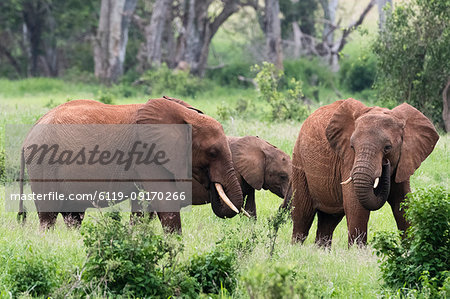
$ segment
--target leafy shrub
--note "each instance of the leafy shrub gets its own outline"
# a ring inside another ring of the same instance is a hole
[[[95,76],[92,70],[86,71],[87,70],[82,71],[81,69],[76,66],[74,66],[64,71],[63,77],[64,81],[74,82],[79,83],[85,83],[90,84],[95,83],[99,83],[99,81]]]
[[[250,101],[240,98],[234,106],[232,106],[224,102],[221,103],[217,108],[217,113],[219,120],[223,121],[228,119],[231,117],[245,117],[245,115],[248,110],[248,109],[251,105]]]
[[[283,71],[276,69],[274,65],[264,61],[261,66],[256,65],[253,69],[258,72],[255,78],[258,88],[261,100],[268,102],[271,108],[271,116],[273,120],[284,120],[291,119],[301,121],[307,117],[309,113],[308,109],[301,103],[302,91],[302,82],[292,77],[288,84],[288,88],[285,92],[279,91],[279,83],[284,75]]]
[[[111,93],[100,90],[97,96],[97,100],[105,104],[113,104],[113,97]]]
[[[177,252],[161,237],[154,234],[146,221],[130,227],[129,223],[122,223],[119,214],[110,213],[96,221],[84,224],[81,232],[83,236],[88,256],[82,278],[86,282],[97,285],[103,291],[111,292],[113,294],[126,294],[138,297],[158,296],[169,297],[171,290],[167,285],[169,280],[160,264],[164,258],[175,256]],[[171,265],[172,260],[168,260]]]
[[[168,68],[164,63],[159,69],[152,69],[143,74],[139,82],[148,88],[148,93],[167,95],[171,95],[190,96],[194,97],[197,93],[206,89],[207,85],[206,81],[193,76],[185,71],[174,71]]]
[[[17,295],[21,293],[27,293],[36,296],[47,296],[54,288],[58,286],[58,281],[57,266],[54,260],[47,258],[38,250],[29,246],[21,255],[14,256],[8,261],[7,268],[6,284],[12,294]]]
[[[362,55],[354,59],[349,58],[341,60],[341,67],[339,72],[340,80],[341,85],[353,92],[357,92],[361,91],[365,89],[370,89],[374,83],[376,71],[376,61],[374,55]]]
[[[51,109],[59,105],[58,104],[58,103],[55,102],[54,99],[49,99],[44,106],[46,108]]]
[[[377,255],[382,257],[381,269],[385,284],[394,289],[406,288],[413,289],[425,289],[432,294],[431,297],[437,297],[439,292],[443,292],[444,284],[449,291],[450,271],[450,202],[449,193],[439,186],[428,189],[421,189],[408,195],[403,208],[406,208],[405,217],[412,225],[407,231],[407,237],[400,241],[398,233],[391,233],[383,232],[376,235],[373,242]]]
[[[253,75],[250,70],[251,66],[249,63],[234,63],[217,69],[207,70],[206,77],[212,80],[221,85],[226,85],[232,87],[251,87],[251,82],[239,80],[239,75],[244,77],[249,78]]]
[[[329,67],[317,58],[310,59],[286,60],[283,62],[284,68],[285,79],[281,81],[282,88],[288,88],[288,84],[291,79],[294,78],[298,81],[304,82],[303,91],[306,97],[319,100],[319,92],[321,87],[328,88],[333,87],[335,79],[334,73],[330,71]]]
[[[442,115],[442,92],[450,76],[450,15],[448,1],[420,0],[413,0],[396,4],[393,13],[387,18],[385,28],[374,43],[373,50],[377,57],[377,72],[375,86],[378,92],[379,99],[389,103],[393,101],[397,103],[408,102],[426,115],[436,124],[443,124]]]
[[[194,255],[191,259],[186,271],[190,277],[193,277],[196,281],[199,288],[198,292],[209,293],[213,293],[218,294],[223,288],[231,292],[234,290],[236,282],[236,272],[237,272],[235,263],[236,257],[235,253],[225,246],[217,246],[212,250],[202,254]]]
[[[297,277],[298,276],[294,269],[288,265],[272,263],[260,264],[250,269],[242,278],[250,298],[266,298],[270,299],[274,298],[306,298],[306,283]]]

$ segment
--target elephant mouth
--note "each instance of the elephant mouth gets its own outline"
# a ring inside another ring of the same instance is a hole
[[[215,207],[214,200],[214,198],[218,198],[218,199],[235,213],[238,214],[242,212],[246,217],[251,218],[251,215],[241,207],[241,208],[240,212],[239,210],[228,197],[225,192],[223,188],[222,184],[221,184],[217,182],[212,182],[208,188],[210,196],[210,200],[214,211]]]

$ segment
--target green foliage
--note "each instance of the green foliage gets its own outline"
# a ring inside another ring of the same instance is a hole
[[[330,71],[329,67],[317,58],[310,59],[286,60],[284,62],[284,71],[285,77],[281,83],[285,89],[290,79],[294,78],[298,81],[304,82],[303,91],[306,97],[319,101],[319,92],[325,88],[332,88],[335,80],[335,75]]]
[[[113,95],[109,92],[102,91],[100,90],[98,94],[96,99],[101,102],[105,104],[113,104]]]
[[[244,99],[240,98],[242,99],[238,99],[237,103],[233,106],[228,103],[224,102],[223,102],[217,107],[217,111],[218,119],[222,121],[229,119],[231,117],[235,118],[236,117],[241,117],[245,118],[245,115],[249,112],[249,108],[251,104],[249,100]]]
[[[94,222],[88,222],[84,224],[81,231],[88,256],[85,266],[85,270],[82,277],[84,281],[96,285],[103,291],[111,292],[113,294],[132,294],[137,297],[156,296],[166,297],[170,295],[170,289],[166,285],[168,280],[160,264],[165,257],[173,250],[163,238],[154,234],[146,223],[140,223],[132,227],[127,223],[122,223],[119,214],[111,213]]]
[[[341,85],[353,92],[359,92],[371,88],[374,82],[376,73],[376,61],[374,56],[370,54],[364,54],[354,59],[352,57],[341,60],[339,73],[339,77]]]
[[[213,250],[201,254],[197,254],[192,257],[186,271],[190,277],[193,277],[196,281],[199,288],[199,292],[219,294],[219,293],[223,288],[232,293],[236,284],[236,264],[235,266],[236,254],[230,248],[218,245]]]
[[[57,286],[58,282],[57,265],[55,261],[46,257],[37,249],[30,246],[21,255],[13,256],[8,260],[6,282],[12,294],[17,295],[21,293],[26,293],[35,296],[46,296]]]
[[[257,265],[251,268],[242,278],[244,284],[250,298],[266,298],[270,299],[281,298],[307,298],[306,286],[306,282],[298,278],[295,269],[288,265],[275,263],[272,262],[267,265]]]
[[[172,96],[170,95],[189,96],[194,97],[197,93],[206,89],[207,87],[207,82],[191,75],[187,72],[178,70],[174,71],[168,68],[164,63],[160,68],[150,70],[143,74],[139,82],[148,88],[148,93],[158,94]]]
[[[281,20],[281,24],[282,34],[283,37],[288,37],[292,30],[292,22],[298,22],[301,30],[303,33],[314,36],[315,34],[315,18],[313,17],[318,8],[319,1],[313,0],[293,1],[291,0],[280,0],[279,2],[280,10],[284,16]]]
[[[251,82],[239,80],[239,75],[247,78],[251,77],[252,74],[250,70],[252,64],[248,63],[242,63],[236,62],[238,63],[233,63],[225,66],[221,68],[207,70],[206,77],[217,83],[221,85],[226,85],[232,87],[251,87]]]
[[[378,233],[374,239],[373,244],[378,255],[382,257],[381,269],[385,283],[393,289],[418,289],[424,292],[431,292],[431,297],[442,296],[443,288],[447,288],[450,277],[450,194],[441,187],[436,187],[428,189],[421,189],[408,195],[403,208],[406,208],[405,216],[411,225],[407,232],[406,238],[400,241],[398,233],[394,234],[385,232]]]
[[[423,0],[414,0],[398,4],[392,14],[387,20],[385,28],[380,34],[373,47],[374,51],[377,56],[377,73],[375,86],[382,101],[399,103],[406,101],[417,108],[430,118],[434,123],[442,124],[442,91],[450,76],[450,6],[447,1]]]
[[[270,245],[270,249],[269,253],[271,257],[272,256],[274,252],[277,236],[278,238],[278,233],[282,225],[286,223],[290,218],[290,214],[291,214],[289,209],[285,209],[279,208],[281,209],[278,209],[276,214],[269,218],[268,223],[269,231],[268,238],[269,236]]]
[[[301,103],[302,91],[302,82],[292,78],[289,80],[286,92],[279,91],[279,81],[284,77],[284,72],[275,68],[273,64],[264,61],[261,66],[257,65],[254,66],[253,70],[258,72],[255,78],[255,80],[258,86],[259,98],[269,104],[271,108],[272,120],[285,120],[289,119],[301,121],[305,119],[309,114],[308,109]]]

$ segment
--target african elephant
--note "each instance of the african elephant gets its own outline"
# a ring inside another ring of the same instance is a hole
[[[406,195],[410,190],[410,177],[432,151],[439,137],[432,123],[420,111],[405,103],[400,105],[391,110],[378,107],[368,107],[355,99],[339,100],[320,108],[308,117],[303,124],[294,148],[291,184],[295,194],[292,200],[293,242],[303,242],[306,238],[316,213],[318,214],[318,225],[316,237],[316,244],[327,246],[331,245],[333,231],[345,214],[347,221],[349,246],[354,243],[365,244],[367,240],[367,225],[370,211],[379,210],[387,200],[390,205],[399,230],[405,230],[409,225],[406,221],[400,206]],[[289,205],[287,198],[282,205]]]
[[[180,100],[165,97],[163,98],[150,100],[144,104],[116,105],[108,105],[92,100],[74,100],[61,105],[51,110],[38,120],[37,124],[74,124],[78,125],[109,124],[190,124],[192,135],[192,177],[208,190],[213,189],[218,191],[212,191],[212,208],[215,214],[220,217],[233,217],[240,211],[243,205],[242,192],[233,165],[230,148],[222,127],[216,120]],[[105,182],[105,186],[97,183],[94,188],[87,184],[87,193],[93,193],[99,189],[106,188],[128,194],[141,191],[133,181],[114,182],[115,174],[97,173],[91,169],[85,173],[77,173],[73,175],[85,176],[91,178],[108,177],[111,182]],[[23,177],[23,161],[30,155],[29,147],[34,141],[49,139],[48,130],[35,125],[31,130],[23,144],[22,166],[21,177]],[[181,222],[179,212],[158,212],[162,226],[170,231],[176,231],[181,232]],[[35,201],[41,228],[48,228],[53,226],[59,212],[47,212],[43,203]],[[38,184],[31,179],[31,190],[36,193],[45,193],[51,191],[58,191],[62,193],[71,193],[71,184],[61,184],[56,187],[50,183],[46,184]],[[128,145],[132,132],[125,134],[116,134],[107,137],[116,143]],[[74,142],[72,136],[64,136],[65,132],[55,132],[61,137],[56,137],[59,144],[64,145]],[[63,213],[63,216],[81,223],[83,216],[83,211],[75,211],[81,213]],[[43,170],[38,167],[27,166],[29,178],[38,177]],[[55,169],[45,170],[60,173],[69,173],[74,170],[70,166],[58,165]],[[135,173],[137,177],[145,177],[145,172],[149,171],[148,166],[129,170]],[[184,156],[188,154],[175,147],[170,149],[172,155]],[[175,170],[162,168],[166,177],[173,178]],[[148,184],[145,180],[140,185],[145,191]],[[82,209],[92,207],[92,203],[88,202]],[[175,131],[173,138],[174,142],[179,142]],[[23,212],[23,205],[21,201],[20,211]]]
[[[254,136],[247,136],[243,137],[227,137],[231,150],[234,167],[237,173],[238,180],[240,183],[244,199],[244,209],[252,216],[256,218],[255,189],[258,190],[262,189],[270,191],[282,198],[286,197],[288,191],[289,177],[291,170],[291,159],[287,154],[264,140]],[[193,179],[192,188],[193,205],[202,205],[210,202],[208,191],[197,181]]]

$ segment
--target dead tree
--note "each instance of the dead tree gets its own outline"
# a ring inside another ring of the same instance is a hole
[[[339,54],[347,43],[349,35],[357,28],[361,25],[367,15],[375,3],[375,0],[371,0],[356,20],[350,23],[347,27],[343,28],[340,27],[340,20],[335,24],[331,24],[329,19],[323,21],[328,24],[321,39],[320,38],[303,33],[299,28],[295,28],[296,30],[294,41],[284,41],[282,42],[288,45],[293,45],[295,48],[300,42],[302,55],[308,55],[321,57],[331,68],[335,72],[339,70]],[[336,40],[335,31],[341,29],[342,34]],[[328,1],[325,1],[328,8]]]
[[[272,63],[279,69],[283,69],[283,55],[282,48],[281,29],[281,25],[279,15],[280,15],[279,0],[265,0],[264,21],[264,31],[266,38],[266,48],[267,53],[268,61]]]
[[[94,52],[95,76],[100,79],[103,83],[110,84],[117,81],[123,73],[123,67],[128,39],[128,26],[135,8],[137,0],[102,0],[101,3],[100,17],[97,31],[97,35],[94,41]]]

